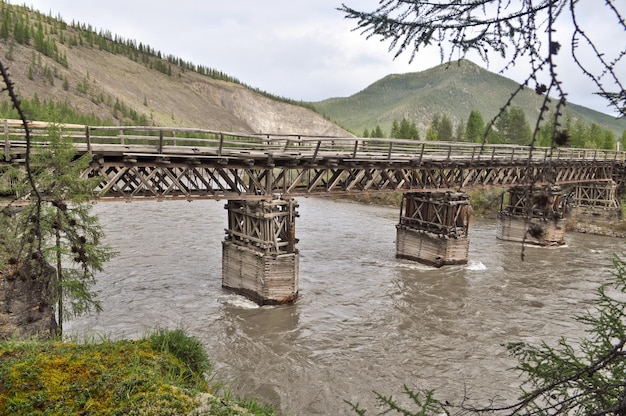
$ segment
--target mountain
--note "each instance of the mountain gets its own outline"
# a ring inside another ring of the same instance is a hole
[[[317,111],[343,127],[359,135],[366,129],[371,132],[378,124],[385,133],[389,133],[394,120],[400,121],[404,118],[415,122],[419,130],[423,133],[431,121],[434,114],[447,114],[453,124],[466,123],[471,110],[479,110],[485,121],[491,120],[519,86],[519,83],[484,69],[466,59],[448,64],[444,64],[421,72],[389,75],[350,97],[327,99],[313,104]],[[566,111],[574,120],[581,119],[588,123],[593,122],[613,131],[619,138],[626,127],[626,119],[617,120],[611,116],[580,106],[567,104]],[[532,89],[526,88],[513,100],[512,105],[523,108],[528,120],[532,120],[539,112],[543,98]]]
[[[281,133],[321,135],[348,135],[345,131],[308,108],[256,91],[217,71],[194,65],[171,56],[161,58],[161,53],[133,40],[119,38],[105,31],[96,32],[91,26],[74,22],[70,24],[26,7],[0,2],[0,59],[8,69],[20,97],[30,100],[58,103],[80,114],[86,114],[113,124],[143,124],[202,128],[223,131],[250,133]],[[6,94],[1,100],[8,100]]]
[[[30,117],[54,122],[59,113],[71,112],[67,119],[76,122],[76,113],[85,117],[83,123],[130,124],[189,127],[247,133],[284,133],[308,135],[349,135],[348,130],[358,135],[379,125],[389,134],[393,120],[405,118],[416,123],[423,133],[435,114],[447,114],[454,124],[465,123],[472,108],[479,110],[485,121],[490,120],[518,87],[516,82],[488,71],[466,60],[440,66],[418,73],[389,75],[350,97],[330,99],[314,103],[295,102],[254,89],[223,73],[170,56],[163,57],[160,52],[135,40],[125,39],[102,30],[96,32],[90,25],[77,22],[68,23],[24,6],[11,5],[0,0],[0,59],[8,69],[18,93],[26,105],[44,107],[45,111],[30,111]],[[580,106],[568,105],[572,118],[594,122],[615,132],[618,138],[626,128],[626,122]],[[524,109],[529,120],[538,112],[542,100],[532,89],[526,89],[512,103]],[[8,98],[0,95],[0,117],[8,117]]]

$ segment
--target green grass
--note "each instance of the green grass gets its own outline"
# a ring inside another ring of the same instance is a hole
[[[109,341],[80,343],[25,341],[9,341],[0,343],[0,415],[208,415],[274,415],[275,410],[254,400],[228,400],[214,395],[208,381],[212,366],[201,343],[181,330],[159,330],[140,340]]]

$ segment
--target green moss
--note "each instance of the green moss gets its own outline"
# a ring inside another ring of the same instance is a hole
[[[173,336],[166,331],[161,331],[143,340],[77,344],[71,343],[27,341],[0,343],[0,415],[67,415],[196,415],[201,396],[204,403],[206,395],[212,396],[204,374],[211,366],[199,342],[181,332],[175,332]],[[244,415],[257,414],[276,414],[266,406],[262,413],[256,408],[248,406],[237,407],[222,399],[216,399],[224,409],[222,414]],[[168,340],[166,348],[156,340]]]
[[[122,341],[88,345],[65,344],[57,343],[5,343],[0,346],[0,414],[135,414],[143,403],[162,403],[165,391],[167,398],[156,414],[171,414],[175,411],[190,412],[194,407],[193,390],[178,389],[181,374],[187,372],[185,364],[171,355],[155,351],[148,341]],[[203,377],[197,376],[194,388],[206,388]]]

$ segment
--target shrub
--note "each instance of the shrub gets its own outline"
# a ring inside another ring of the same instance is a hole
[[[212,365],[202,343],[196,338],[188,335],[181,329],[170,330],[168,329],[158,329],[146,338],[151,342],[152,348],[158,351],[169,353],[173,355],[189,368],[194,375],[202,377],[206,373],[211,371]]]

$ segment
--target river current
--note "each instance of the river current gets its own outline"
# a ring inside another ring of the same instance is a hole
[[[521,261],[521,244],[497,240],[495,220],[471,219],[469,264],[437,269],[395,258],[395,225],[398,221],[399,209],[303,197],[296,226],[300,259],[300,295],[294,306],[260,306],[221,288],[221,246],[227,221],[223,201],[102,203],[95,206],[109,244],[119,253],[96,279],[104,311],[76,318],[66,325],[66,333],[76,337],[138,338],[154,328],[182,328],[203,342],[221,380],[233,386],[236,394],[255,397],[290,415],[353,415],[345,401],[356,402],[374,412],[376,400],[372,390],[404,400],[402,384],[418,389],[435,389],[437,397],[456,402],[467,396],[476,404],[488,404],[489,400],[511,401],[519,395],[520,377],[509,368],[516,364],[502,344],[515,341],[554,343],[561,335],[574,339],[582,336],[581,325],[572,318],[590,308],[597,287],[611,276],[612,255],[626,251],[625,240],[568,232],[566,246],[558,248],[525,247],[525,261]]]

